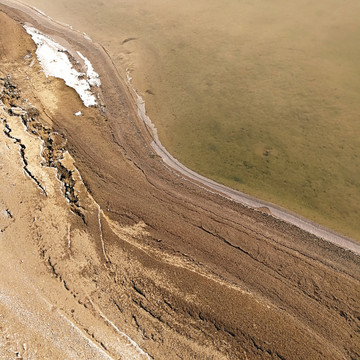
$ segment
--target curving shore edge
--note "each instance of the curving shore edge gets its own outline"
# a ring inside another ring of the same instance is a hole
[[[300,228],[310,222],[277,207],[224,187],[189,170],[168,154],[157,138],[155,127],[146,115],[145,104],[126,80],[126,73],[120,75],[106,50],[69,26],[54,22],[38,10],[6,0],[0,2],[21,9],[9,13],[20,25],[29,22],[74,54],[78,49],[94,66],[103,83],[98,94],[99,107],[85,107],[75,92],[58,79],[46,79],[38,63],[32,66],[24,45],[18,60],[19,74],[10,60],[3,70],[14,74],[14,82],[23,94],[14,105],[6,97],[5,102],[9,108],[3,125],[1,150],[13,154],[8,166],[20,165],[17,170],[19,181],[11,178],[8,185],[9,192],[0,220],[6,220],[6,228],[2,231],[0,245],[7,260],[0,267],[0,281],[10,293],[18,291],[20,300],[28,299],[38,322],[43,312],[49,317],[52,332],[64,314],[104,358],[126,358],[122,350],[142,350],[133,355],[162,359],[170,357],[222,359],[237,358],[251,359],[354,358],[360,354],[358,326],[360,284],[358,249],[349,250],[347,241],[356,246],[355,242],[344,237],[346,245],[334,244],[330,235],[339,236],[326,229],[327,242]],[[66,340],[70,348],[77,340],[68,339],[69,327],[60,325],[59,344],[66,349]],[[23,111],[36,114],[34,109],[26,107],[25,96],[39,109],[36,119],[22,118]],[[0,312],[17,314],[18,310],[7,306],[4,295],[0,302]],[[4,74],[1,83],[9,92],[18,90]],[[20,36],[33,55],[36,49],[28,37]],[[21,284],[13,291],[8,268],[13,270],[11,277]],[[16,246],[23,262],[9,250]],[[0,167],[1,174],[11,174],[6,167]],[[50,305],[41,305],[42,295]],[[35,139],[32,130],[41,137]],[[321,228],[313,223],[316,232]],[[285,214],[289,220],[280,219]]]
[[[154,150],[172,170],[176,171],[181,176],[208,191],[212,191],[220,195],[249,207],[255,210],[262,209],[268,214],[295,226],[320,238],[357,254],[360,254],[360,243],[343,235],[283,208],[272,203],[267,202],[231,188],[203,176],[188,168],[171,155],[161,143],[158,137],[157,131],[151,120],[146,114],[145,105],[141,97],[139,97],[138,104],[138,110],[139,116],[151,130],[153,135],[154,141],[150,144]]]
[[[150,144],[155,153],[160,156],[166,165],[185,179],[204,189],[225,197],[253,209],[258,210],[264,209],[266,213],[314,235],[326,241],[353,252],[360,255],[360,243],[344,235],[338,233],[332,230],[277,205],[254,197],[226,186],[203,176],[188,168],[171,155],[162,144],[159,138],[156,127],[149,117],[146,113],[146,106],[145,102],[136,89],[132,85],[130,76],[126,73],[126,79],[121,76],[121,81],[127,84],[134,103],[137,107],[137,112],[139,117],[147,127],[153,139]],[[21,8],[27,8],[32,10],[39,16],[43,17],[47,20],[55,23],[65,29],[75,32],[71,25],[61,23],[53,19],[40,10],[34,7],[20,3]],[[20,6],[17,2],[6,0],[2,0],[3,4],[8,4],[14,6]],[[93,42],[87,35],[80,32],[77,32],[82,35],[87,42]],[[106,55],[110,57],[105,48],[103,48]]]

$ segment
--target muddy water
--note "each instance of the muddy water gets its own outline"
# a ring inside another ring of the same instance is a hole
[[[172,154],[189,167],[229,186],[287,207],[314,220],[354,237],[360,238],[359,219],[360,187],[360,128],[358,118],[360,111],[360,46],[357,40],[360,35],[360,3],[356,0],[287,1],[283,0],[267,1],[211,0],[185,1],[163,0],[110,0],[106,1],[64,0],[55,1],[37,0],[25,0],[55,19],[67,23],[88,34],[107,48],[119,69],[130,69],[135,86],[146,101],[148,113],[158,129],[161,141]]]

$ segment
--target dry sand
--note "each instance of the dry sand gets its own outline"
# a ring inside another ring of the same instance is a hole
[[[49,21],[26,8],[26,13],[1,5],[0,22],[0,88],[2,101],[0,143],[0,242],[2,261],[0,268],[0,357],[6,359],[99,359],[140,358],[275,359],[354,359],[360,356],[360,338],[358,330],[360,323],[360,274],[359,257],[259,211],[255,211],[204,190],[170,172],[151,149],[152,139],[144,125],[137,117],[134,102],[101,46],[91,43],[80,34]],[[35,45],[18,22],[27,22],[90,59],[102,80],[100,97],[104,102],[99,108],[85,108],[76,93],[60,80],[45,77],[35,57]],[[8,110],[17,107],[27,112],[21,116],[19,110]]]

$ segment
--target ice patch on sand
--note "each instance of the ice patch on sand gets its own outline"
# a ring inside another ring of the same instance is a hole
[[[34,10],[45,17],[49,18],[50,19],[52,18],[48,16],[44,13],[44,12],[35,7],[33,7]]]
[[[95,72],[92,65],[90,61],[78,51],[77,50],[77,54],[81,57],[85,64],[87,70],[86,75],[87,75],[89,84],[93,86],[100,86],[101,84],[100,78],[98,74],[98,73]]]
[[[91,86],[100,86],[100,82],[99,75],[94,71],[90,61],[79,53],[79,55],[84,61],[87,68],[87,74],[81,73],[74,69],[70,61],[68,53],[66,49],[54,41],[49,37],[33,27],[24,24],[25,31],[30,35],[37,46],[36,54],[40,64],[42,67],[46,76],[52,76],[63,79],[68,87],[72,87],[79,95],[86,107],[98,105],[97,104],[96,96],[91,91]]]
[[[92,40],[89,35],[84,32],[83,35],[86,40],[91,41],[92,41]]]
[[[132,86],[132,77],[129,69],[127,67],[126,71],[126,75],[128,84],[131,86]]]

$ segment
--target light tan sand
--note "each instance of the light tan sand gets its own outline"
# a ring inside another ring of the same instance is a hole
[[[0,13],[1,96],[6,110],[1,112],[0,152],[0,248],[3,262],[0,266],[0,340],[0,358],[96,359],[146,358],[145,352],[156,359],[175,358],[193,359],[278,358],[355,358],[360,355],[358,325],[360,283],[359,258],[350,252],[338,248],[266,214],[252,210],[201,189],[168,171],[150,148],[151,138],[136,115],[136,109],[124,89],[108,59],[97,44],[82,43],[78,34],[6,7],[1,7],[14,19],[31,22],[41,30],[54,36],[63,37],[92,61],[102,80],[102,92],[106,108],[85,108],[76,94],[59,80],[45,77],[34,57],[35,46],[19,24]],[[15,106],[23,108],[29,116],[10,116],[8,109]],[[73,115],[81,109],[82,116]]]

